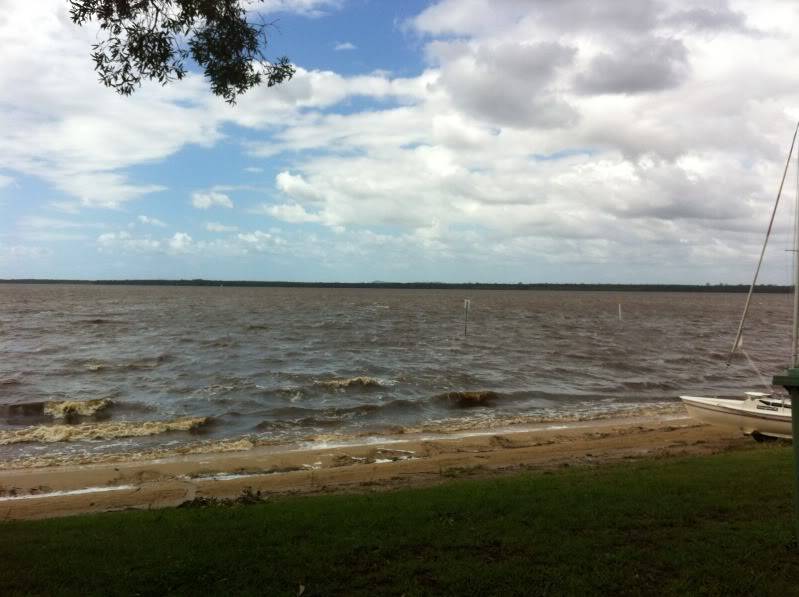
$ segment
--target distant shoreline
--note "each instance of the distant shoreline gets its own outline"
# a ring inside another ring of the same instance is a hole
[[[270,281],[184,279],[133,279],[111,280],[49,279],[0,279],[0,284],[52,284],[75,285],[112,285],[212,287],[266,287],[307,288],[365,288],[388,289],[456,289],[479,290],[558,290],[581,291],[705,292],[725,292],[740,293],[748,291],[749,284],[627,284],[605,283],[456,283],[434,282],[316,282]],[[793,286],[764,284],[755,286],[755,293],[787,293],[792,291]]]
[[[750,285],[742,284],[623,284],[601,283],[454,283],[432,282],[309,282],[277,281],[245,281],[190,279],[169,280],[163,279],[95,280],[59,279],[0,279],[0,284],[53,284],[76,285],[135,285],[139,286],[238,287],[286,287],[309,288],[424,289],[499,290],[615,291],[658,292],[687,292],[740,293],[748,291]],[[767,284],[754,287],[756,293],[787,293],[792,291],[792,286]]]

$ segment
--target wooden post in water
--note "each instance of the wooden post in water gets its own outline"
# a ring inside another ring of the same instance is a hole
[[[464,299],[464,338],[468,337],[467,336],[468,328],[468,318],[470,307],[470,299]]]

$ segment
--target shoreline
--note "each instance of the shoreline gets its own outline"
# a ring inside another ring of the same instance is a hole
[[[680,403],[668,402],[634,406],[615,410],[556,416],[526,415],[510,415],[498,418],[480,419],[472,418],[429,421],[406,427],[397,426],[384,431],[342,431],[327,433],[318,433],[296,438],[270,437],[249,434],[149,447],[143,445],[140,449],[116,451],[57,451],[41,454],[28,454],[0,461],[0,470],[39,468],[70,465],[83,465],[152,460],[196,454],[248,451],[255,448],[272,449],[283,452],[306,451],[322,448],[345,447],[423,440],[458,439],[474,436],[589,425],[610,419],[685,416],[686,411]],[[86,426],[89,436],[93,427],[97,428],[99,437],[106,438],[101,426],[108,425],[124,429],[128,425],[157,426],[160,433],[168,432],[170,426],[185,427],[184,431],[200,430],[206,422],[203,417],[136,422],[118,421],[61,426],[54,434],[51,430],[60,426],[47,424],[6,433],[15,435],[24,434],[38,439],[37,434],[56,439],[48,439],[44,443],[56,443],[71,442],[71,435],[79,435]],[[137,434],[117,436],[122,440],[137,436]]]
[[[327,493],[376,491],[437,484],[452,478],[492,476],[522,470],[552,470],[572,466],[592,467],[632,460],[716,453],[731,450],[753,448],[756,444],[736,430],[705,425],[683,414],[663,414],[478,431],[461,434],[388,438],[383,441],[296,446],[262,445],[246,450],[173,455],[147,459],[0,470],[0,520],[47,518],[116,510],[173,507],[194,499],[234,498],[246,492],[261,492],[262,497]]]

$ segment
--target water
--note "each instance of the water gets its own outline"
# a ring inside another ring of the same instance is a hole
[[[745,389],[763,389],[756,374],[743,358],[724,368],[745,296],[741,294],[272,288],[0,285],[0,460],[75,452],[133,451],[246,436],[253,441],[297,442],[334,437],[375,436],[423,430],[478,429],[505,422],[603,416],[640,407],[675,403],[678,393],[738,395]],[[743,346],[768,379],[788,360],[790,303],[788,295],[756,295]],[[471,298],[468,334],[464,339],[463,299]]]

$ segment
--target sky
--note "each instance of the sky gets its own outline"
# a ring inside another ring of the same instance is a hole
[[[71,24],[66,0],[0,0],[0,278],[204,278],[225,280],[686,283],[749,283],[799,114],[799,4],[792,0],[602,0],[266,0],[251,9],[274,23],[267,54],[288,55],[298,70],[292,81],[276,87],[252,89],[233,106],[212,95],[200,72],[165,87],[149,82],[128,98],[99,85],[89,54],[98,30]],[[790,280],[792,215],[789,202],[778,213],[762,281],[785,284]],[[790,167],[787,199],[793,200],[797,168]]]

